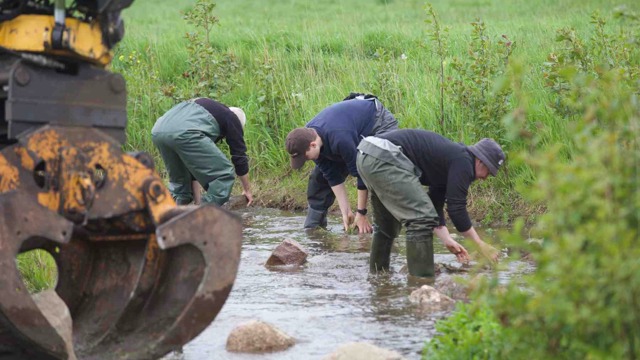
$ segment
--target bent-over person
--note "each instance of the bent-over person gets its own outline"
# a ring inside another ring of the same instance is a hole
[[[241,182],[244,194],[250,205],[254,199],[250,188],[248,158],[243,129],[246,122],[246,116],[240,108],[230,107],[209,98],[198,98],[178,103],[157,120],[152,130],[152,139],[164,161],[169,177],[169,189],[174,199],[180,205],[190,204],[199,194],[198,183],[205,191],[201,198],[202,203],[224,204],[230,197],[236,174]],[[231,156],[231,162],[215,144],[223,139],[227,141]]]
[[[344,229],[348,230],[352,223],[362,233],[372,233],[372,228],[367,217],[367,204],[368,194],[367,189],[357,172],[356,163],[357,146],[365,136],[381,134],[398,128],[398,123],[394,116],[389,112],[375,96],[352,93],[349,97],[324,109],[303,127],[292,130],[286,138],[286,148],[291,157],[291,168],[300,169],[307,160],[313,160],[316,165],[309,178],[307,190],[308,210],[304,228],[309,229],[327,226],[327,212],[337,198],[342,217]],[[348,175],[356,176],[358,191],[355,219],[346,193],[345,180]]]
[[[446,225],[443,209],[446,202],[449,216],[457,230],[477,244],[483,254],[493,260],[497,259],[497,250],[482,241],[472,225],[467,209],[467,197],[470,184],[477,179],[485,180],[490,174],[495,176],[505,160],[505,156],[500,146],[492,139],[483,139],[472,146],[456,143],[434,132],[415,129],[402,129],[384,134],[365,138],[358,147],[357,168],[370,193],[374,220],[374,231],[370,257],[370,270],[374,272],[388,269],[392,244],[404,224],[406,228],[406,247],[408,270],[411,275],[423,277],[434,277],[433,233],[437,235],[448,249],[462,262],[469,260],[467,250],[451,238]],[[430,187],[427,193],[422,186]]]

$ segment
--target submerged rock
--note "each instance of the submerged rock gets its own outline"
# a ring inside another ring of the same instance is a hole
[[[226,346],[226,350],[231,352],[254,353],[263,353],[281,351],[287,349],[295,344],[295,339],[286,334],[280,330],[271,325],[261,321],[254,320],[247,323],[239,325],[230,334],[227,340]]]
[[[468,301],[469,299],[470,288],[469,285],[462,283],[454,278],[450,276],[439,276],[436,280],[434,287],[440,292],[445,295],[455,300]]]
[[[324,360],[404,360],[401,354],[393,351],[378,347],[372,344],[363,342],[353,342],[344,344],[339,347],[331,354],[324,358]]]
[[[455,304],[455,300],[454,300],[448,296],[441,293],[434,288],[428,285],[423,285],[422,287],[412,292],[409,297],[409,301],[420,306],[422,310],[430,312],[446,311],[452,309]]]
[[[306,261],[307,253],[297,241],[289,239],[285,239],[282,243],[277,246],[267,261],[265,265],[268,266],[295,265],[303,265]]]
[[[435,275],[437,276],[443,272],[443,268],[442,264],[438,263],[435,263],[434,266]],[[408,267],[408,266],[409,265],[405,264],[399,269],[399,273],[402,274],[409,274]]]

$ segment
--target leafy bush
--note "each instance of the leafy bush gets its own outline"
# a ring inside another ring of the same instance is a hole
[[[640,68],[638,64],[639,53],[637,49],[640,41],[636,37],[633,25],[624,27],[620,31],[614,32],[607,27],[608,21],[596,12],[591,15],[591,22],[594,27],[594,32],[590,40],[585,40],[572,28],[565,28],[558,30],[556,40],[562,45],[559,49],[549,54],[547,62],[544,63],[546,84],[556,96],[554,107],[561,115],[574,115],[579,114],[579,109],[571,101],[577,97],[566,94],[572,91],[580,91],[579,84],[572,84],[568,79],[576,73],[590,75],[596,78],[608,70],[615,69],[625,82],[637,82],[640,77]],[[638,17],[634,12],[624,11],[621,7],[616,12],[616,17],[620,19],[637,19]]]
[[[435,358],[456,360],[461,359],[500,359],[500,353],[503,348],[506,334],[490,308],[486,307],[477,308],[463,304],[458,306],[453,316],[437,323],[436,328],[440,335],[427,344],[423,351],[423,360]]]
[[[515,43],[510,40],[506,35],[502,35],[496,42],[488,32],[485,23],[480,18],[470,24],[473,28],[465,57],[455,56],[451,58],[449,73],[445,69],[449,52],[448,28],[442,25],[432,5],[427,3],[426,10],[428,16],[426,22],[430,27],[429,39],[435,46],[435,52],[440,63],[440,78],[439,82],[440,98],[440,124],[444,131],[451,130],[449,124],[445,121],[444,92],[450,97],[449,103],[457,105],[464,113],[470,128],[475,134],[474,138],[491,137],[504,144],[504,129],[499,120],[509,112],[511,89],[507,87],[494,88],[493,84],[502,76],[506,74],[509,59],[515,47]]]
[[[570,160],[560,155],[560,145],[540,148],[540,135],[525,130],[526,108],[519,107],[507,123],[516,128],[508,133],[525,143],[527,151],[523,151],[517,159],[533,168],[536,175],[535,183],[521,190],[530,200],[544,204],[548,211],[538,219],[532,231],[535,237],[544,239],[542,248],[529,247],[522,237],[522,223],[518,224],[508,239],[511,244],[530,251],[538,266],[535,272],[506,287],[497,286],[497,281],[486,283],[477,300],[491,307],[502,328],[493,332],[502,340],[482,338],[466,327],[451,330],[435,340],[435,344],[448,344],[456,339],[463,348],[459,350],[475,354],[478,348],[491,347],[496,358],[523,359],[637,359],[640,355],[640,250],[637,245],[640,238],[640,144],[638,138],[640,127],[640,88],[637,77],[631,75],[639,65],[638,49],[627,42],[616,42],[629,37],[622,36],[608,47],[612,52],[610,58],[617,59],[624,57],[618,52],[629,52],[629,62],[602,63],[600,39],[589,43],[580,42],[580,56],[568,57],[555,69],[564,90],[556,93],[568,113],[576,114],[574,121],[567,123],[574,150]],[[450,349],[443,351],[438,350],[431,358],[449,358]],[[526,103],[526,95],[516,91],[522,105]],[[469,317],[483,315],[463,308]],[[605,33],[596,30],[596,38]],[[566,44],[567,38],[561,36],[560,41]],[[520,80],[515,79],[515,90]]]
[[[186,44],[188,69],[182,76],[190,82],[189,86],[177,88],[172,84],[165,86],[165,95],[170,96],[175,102],[197,97],[219,98],[235,87],[236,83],[234,76],[237,72],[239,67],[234,54],[220,51],[213,46],[211,38],[214,26],[220,22],[213,12],[216,4],[208,0],[198,0],[192,8],[184,13],[184,20],[195,27],[195,31],[185,33]]]

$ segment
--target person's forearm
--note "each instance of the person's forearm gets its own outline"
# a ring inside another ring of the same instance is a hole
[[[445,226],[438,226],[434,228],[434,233],[440,240],[444,242],[445,240],[450,238],[450,234],[447,227]]]
[[[240,176],[239,177],[242,186],[244,191],[246,192],[250,192],[250,184],[248,172],[247,174]]]
[[[331,187],[333,192],[335,195],[342,214],[343,216],[351,212],[350,204],[347,197],[346,188],[343,182],[341,184]]]
[[[462,232],[462,234],[464,237],[472,240],[477,244],[483,243],[483,242],[475,230],[473,226],[470,229],[464,232]]]
[[[367,205],[368,195],[368,190],[366,189],[362,190],[358,190],[357,209],[366,209]]]
[[[200,185],[198,181],[192,181],[192,190],[194,202],[194,204],[199,205],[201,204],[202,192],[202,188]]]

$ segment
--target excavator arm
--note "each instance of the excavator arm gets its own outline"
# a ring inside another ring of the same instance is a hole
[[[153,159],[146,153],[122,153],[126,124],[126,85],[123,77],[103,69],[111,60],[111,50],[124,34],[120,12],[134,0],[76,0],[67,7],[64,0],[0,1],[0,104],[5,108],[0,117],[0,358],[75,359],[141,359],[156,358],[181,347],[207,327],[221,309],[234,283],[239,263],[242,234],[241,224],[236,216],[215,206],[178,207],[154,169]],[[55,292],[62,302],[56,313],[68,312],[72,321],[70,334],[57,324],[27,290],[16,265],[17,254],[41,248],[53,255],[59,272]]]

